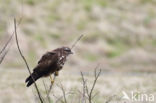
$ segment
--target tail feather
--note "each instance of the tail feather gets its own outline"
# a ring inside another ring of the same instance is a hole
[[[34,81],[35,81],[41,77],[36,72],[34,72],[26,79],[26,81],[25,81],[28,84],[26,85],[28,87],[35,82]],[[31,77],[31,76],[33,76]],[[34,78],[32,79],[32,78]],[[34,79],[34,80],[33,80]]]

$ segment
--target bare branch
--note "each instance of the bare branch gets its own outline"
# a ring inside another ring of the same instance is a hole
[[[77,90],[78,93],[82,95],[83,95],[83,94],[84,93],[79,90]],[[84,94],[85,98],[88,98],[86,94],[85,95]]]
[[[80,36],[71,47],[72,50],[78,42],[83,36],[84,35],[80,35]]]
[[[8,47],[9,43],[10,43],[13,37],[14,34],[14,31],[13,34],[9,38],[0,52],[0,65],[4,59],[10,48],[10,46]],[[9,48],[6,50],[7,47]],[[11,44],[10,45],[11,45]]]
[[[12,39],[14,35],[15,31],[13,31],[10,37],[7,41],[4,46],[0,52],[0,54],[4,51]],[[21,24],[23,17],[23,0],[22,1],[22,11],[21,12],[22,14],[20,18],[16,28],[19,28],[17,27]]]
[[[34,82],[35,87],[38,95],[41,103],[43,103],[43,102],[40,92],[34,79],[31,74],[31,72],[27,62],[23,54],[22,55],[22,50],[21,52],[20,48],[17,35],[16,26],[16,19],[14,19],[14,23],[15,35],[16,42],[18,50],[20,54],[26,65],[28,71],[30,75]]]
[[[63,97],[62,95],[61,97],[57,98],[56,103],[58,103]]]
[[[0,56],[0,64],[1,64],[9,50],[9,47],[6,51],[2,52],[2,54]]]
[[[118,96],[116,95],[112,95],[114,96],[111,96],[107,99],[105,103],[109,103],[116,97]]]
[[[98,66],[96,66],[94,73],[94,81],[91,87],[91,89],[89,92],[88,86],[85,79],[84,80],[84,76],[82,72],[81,73],[82,80],[83,84],[83,88],[85,88],[87,96],[88,96],[89,103],[92,103],[92,99],[97,95],[97,93],[93,96],[92,97],[93,91],[94,89],[98,79],[101,73],[101,68],[97,73],[97,70]],[[84,99],[82,101],[82,103],[86,102],[84,100]],[[83,92],[83,97],[84,97],[85,94]]]
[[[92,87],[90,91],[89,98],[89,103],[92,103],[92,93],[93,91],[98,78],[99,77],[101,73],[101,68],[100,70],[97,74],[97,68],[95,68],[95,73],[94,71],[95,77],[95,79],[93,83]]]
[[[5,50],[9,43],[12,39],[14,33],[13,33],[5,44],[4,46],[0,52],[0,54],[2,54],[4,50]]]
[[[62,103],[67,103],[67,101],[66,96],[70,94],[72,94],[73,96],[74,93],[70,91],[69,92],[65,92],[65,90],[62,84],[60,82],[60,86],[59,84],[55,84],[58,85],[56,86],[60,88],[63,94],[63,96],[57,97],[53,92],[53,96],[58,99],[56,101],[55,103],[58,103],[60,101]],[[62,99],[63,97],[63,101]],[[72,103],[73,103],[73,102],[72,101]]]
[[[56,93],[53,93],[53,97],[57,98],[55,103],[57,103],[64,97],[62,96],[58,97],[54,94]]]
[[[50,86],[49,90],[48,91],[48,96],[49,96],[51,91],[54,84],[55,83],[51,83]],[[54,75],[54,80],[53,78],[54,82],[56,78],[56,75]]]
[[[8,47],[9,44],[11,42],[14,35],[14,30],[9,38],[1,50],[0,52],[0,55],[3,55],[0,57],[0,65],[4,59],[7,53],[8,53],[10,47]],[[23,18],[23,0],[22,0],[22,7],[21,7],[22,9],[21,9],[21,16],[19,21],[17,25],[17,29],[19,25],[21,24]],[[8,47],[8,50],[5,49]],[[4,54],[3,54],[4,51]],[[6,51],[5,50],[6,50]]]
[[[43,79],[43,84],[45,89],[48,102],[50,103],[51,99],[50,101],[50,95],[49,97],[48,92],[47,85],[44,81]]]
[[[101,73],[101,68],[100,70],[97,74],[97,68],[95,68],[95,73],[94,71],[95,77],[95,79],[92,86],[90,93],[90,98],[92,98],[92,93],[96,83],[98,78],[99,77]]]
[[[82,101],[82,103],[86,103],[85,94],[86,94],[85,90],[86,92],[86,79],[85,81],[84,76],[82,72],[81,73],[81,74],[83,86],[82,99],[81,103]]]
[[[60,82],[60,86],[59,86],[61,89],[63,94],[64,102],[65,103],[67,103],[65,90],[64,89],[62,84]]]
[[[97,91],[92,97],[93,100],[99,93]]]

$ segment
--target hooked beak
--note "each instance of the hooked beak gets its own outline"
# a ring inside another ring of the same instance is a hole
[[[73,53],[71,50],[70,54],[74,54]]]

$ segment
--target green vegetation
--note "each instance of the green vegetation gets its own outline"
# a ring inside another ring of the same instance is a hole
[[[82,4],[83,5],[85,10],[87,11],[91,11],[91,9],[94,3],[94,0],[80,0]]]
[[[26,0],[26,3],[29,5],[33,6],[35,4],[36,0]]]
[[[40,3],[48,1],[46,0],[24,0],[25,3],[31,6],[33,6]]]
[[[152,40],[152,45],[155,46],[156,46],[156,40]]]
[[[102,7],[106,7],[108,5],[108,1],[106,0],[80,0],[81,3],[86,11],[90,12],[93,6],[96,5],[100,5]]]
[[[5,64],[5,68],[23,68],[23,63],[18,61],[18,64],[17,61],[11,61],[13,62],[9,62]]]
[[[59,34],[54,33],[50,33],[49,36],[54,39],[58,39],[57,40],[61,38],[61,35]]]
[[[144,3],[149,3],[156,4],[156,1],[154,0],[140,0],[141,3],[146,4]]]
[[[106,7],[108,4],[108,0],[95,0],[97,3],[98,4],[103,7]]]
[[[28,60],[29,64],[33,65],[34,67],[36,64],[35,60],[36,61],[37,61],[36,56],[36,52],[33,48],[33,47],[30,46],[30,48],[28,52]]]
[[[78,30],[84,30],[88,22],[86,21],[79,21],[77,25]]]
[[[48,45],[46,45],[46,41],[44,37],[44,34],[37,34],[33,36],[35,37],[34,38],[40,43],[43,48],[44,48]]]
[[[87,61],[94,62],[98,60],[99,56],[96,54],[86,52],[86,53],[83,54],[83,58],[87,60]]]
[[[108,57],[111,58],[122,55],[125,51],[126,53],[126,51],[128,48],[126,43],[119,39],[110,39],[107,41],[111,48],[112,48],[107,54]]]
[[[48,23],[53,23],[60,20],[60,19],[59,15],[58,15],[51,13],[50,13],[46,20],[47,20]]]

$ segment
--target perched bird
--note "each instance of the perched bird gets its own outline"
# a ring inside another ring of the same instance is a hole
[[[52,51],[45,53],[42,57],[38,62],[37,66],[33,69],[33,73],[27,78],[25,82],[27,83],[27,87],[28,87],[32,84],[35,82],[33,81],[35,81],[42,77],[46,77],[49,76],[54,73],[55,77],[56,76],[58,75],[58,71],[62,69],[68,55],[69,56],[71,54],[73,54],[70,48],[68,47],[61,47],[63,48],[58,48]],[[33,76],[33,80],[32,78]]]

